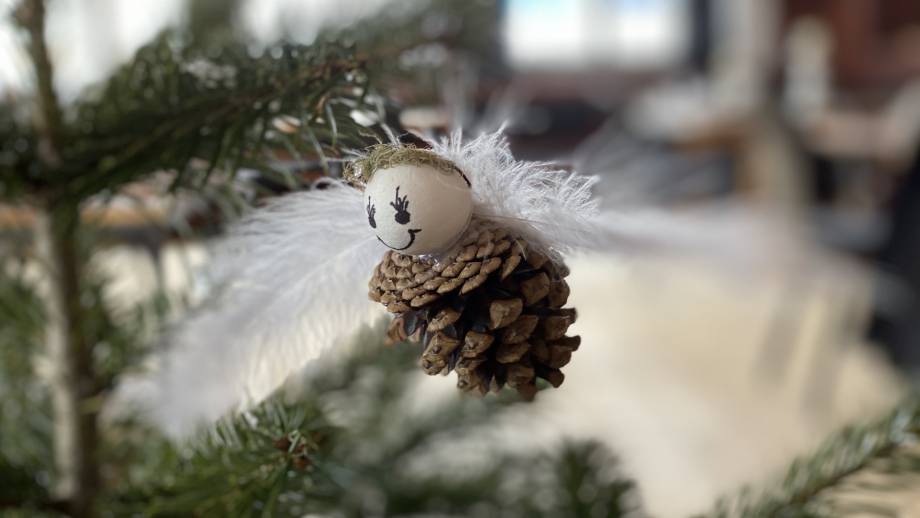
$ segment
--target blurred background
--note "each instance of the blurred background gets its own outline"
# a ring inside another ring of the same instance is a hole
[[[526,451],[568,437],[598,440],[618,455],[623,471],[635,480],[647,511],[659,517],[705,511],[718,496],[767,480],[843,424],[872,419],[896,405],[920,376],[920,111],[920,4],[915,0],[496,0],[492,1],[270,0],[229,2],[176,0],[52,0],[46,6],[44,33],[53,70],[53,90],[69,124],[80,125],[80,111],[65,106],[119,104],[118,90],[101,87],[165,30],[194,41],[234,42],[249,60],[275,51],[278,41],[310,46],[328,39],[351,47],[368,86],[359,99],[330,108],[352,124],[290,144],[303,120],[276,116],[261,167],[236,161],[226,175],[211,174],[207,155],[189,154],[195,188],[176,188],[177,167],[166,167],[89,195],[78,209],[94,230],[91,276],[101,279],[99,296],[114,314],[140,315],[138,345],[156,342],[158,319],[174,319],[206,295],[209,244],[247,207],[291,190],[314,188],[318,179],[340,172],[344,148],[360,148],[368,140],[336,138],[337,132],[408,131],[436,138],[461,127],[468,136],[504,128],[518,159],[553,161],[602,178],[596,192],[612,219],[634,207],[653,207],[676,214],[726,205],[767,211],[779,218],[783,248],[770,248],[774,236],[743,235],[738,242],[699,240],[702,247],[748,247],[759,255],[735,268],[670,254],[617,249],[571,257],[573,303],[584,345],[567,368],[567,384],[496,420],[494,440]],[[24,189],[8,188],[0,209],[0,230],[6,275],[44,286],[41,261],[30,244],[44,217]],[[25,42],[21,2],[3,0],[0,28],[0,99],[21,113],[42,83],[33,70],[34,47]],[[198,79],[221,82],[244,74],[217,65],[220,51],[180,65]],[[96,350],[97,360],[135,369],[153,346],[137,345],[129,362],[110,340]],[[6,364],[41,376],[54,356]],[[695,235],[730,224],[733,212],[719,210]],[[447,397],[453,381],[438,379],[422,390],[432,398]],[[920,516],[919,502],[891,496],[903,516]],[[10,402],[1,419],[10,427],[19,417]],[[13,138],[0,159],[5,168],[18,145]],[[14,290],[5,304],[16,307],[22,299]],[[142,92],[146,83],[123,83]]]

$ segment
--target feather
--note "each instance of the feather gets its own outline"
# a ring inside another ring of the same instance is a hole
[[[548,163],[515,160],[504,134],[500,131],[493,133],[486,133],[464,144],[461,132],[454,132],[450,138],[433,143],[434,152],[454,162],[468,177],[472,185],[475,216],[500,223],[524,238],[532,245],[547,252],[564,252],[587,246],[592,242],[598,214],[598,202],[592,197],[592,187],[597,181],[596,177],[582,175],[555,167]]]
[[[201,423],[212,422],[231,411],[243,409],[264,399],[282,385],[286,379],[335,344],[383,313],[379,306],[366,299],[366,279],[385,250],[367,229],[360,192],[338,182],[325,189],[287,195],[252,213],[235,226],[217,249],[209,268],[219,292],[207,303],[166,336],[167,351],[154,359],[158,364],[152,374],[123,381],[116,399],[118,407],[139,409],[146,417],[172,435],[184,435]]]
[[[826,252],[810,242],[801,225],[767,208],[734,203],[703,204],[693,209],[678,210],[656,205],[655,185],[665,183],[660,175],[655,175],[656,181],[640,178],[650,172],[647,161],[643,167],[631,146],[623,145],[604,150],[599,138],[586,143],[598,149],[578,150],[575,158],[579,166],[588,166],[584,154],[592,155],[590,171],[603,176],[610,192],[616,192],[614,207],[601,211],[601,199],[592,192],[599,186],[601,177],[563,169],[550,163],[515,160],[502,129],[464,142],[460,131],[432,144],[432,150],[454,162],[469,178],[472,184],[475,216],[500,222],[543,251],[555,254],[592,251],[630,257],[682,257],[729,272],[753,276],[767,268],[792,267],[800,274],[807,274],[830,260]],[[655,158],[658,168],[664,155],[641,149],[639,155]],[[629,174],[617,168],[628,164]],[[683,173],[694,169],[682,166]]]

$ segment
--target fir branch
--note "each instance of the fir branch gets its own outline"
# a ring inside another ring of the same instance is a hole
[[[900,405],[891,415],[869,426],[846,428],[827,441],[810,457],[797,460],[791,465],[783,481],[776,488],[757,494],[747,487],[737,498],[720,501],[712,512],[702,516],[715,518],[742,517],[826,516],[841,516],[842,510],[835,508],[831,495],[857,475],[870,470],[880,462],[887,461],[902,476],[920,474],[920,463],[898,463],[899,458],[915,458],[917,453],[911,449],[920,439],[920,396],[913,396]]]
[[[36,150],[38,146],[36,137],[31,127],[24,124],[19,120],[23,118],[11,104],[0,104],[0,200],[22,203],[24,194],[35,189],[39,183]]]
[[[11,260],[0,261],[0,323],[0,382],[0,462],[25,467],[35,472],[49,471],[50,445],[50,423],[48,417],[50,404],[47,389],[35,378],[33,366],[38,352],[42,347],[44,318],[41,302],[23,277],[11,264]]]
[[[265,141],[256,136],[275,133],[270,128],[276,118],[290,114],[308,124],[316,124],[317,116],[328,113],[325,106],[356,99],[366,87],[360,68],[350,49],[329,43],[310,46],[279,45],[254,58],[244,44],[227,45],[219,49],[198,48],[174,33],[166,33],[139,51],[135,59],[116,73],[93,98],[80,103],[75,110],[80,125],[67,150],[71,166],[69,194],[79,199],[160,170],[184,171],[194,159],[206,160],[209,171],[222,166],[231,172],[241,157],[258,155]],[[336,124],[347,127],[349,121],[342,119]]]
[[[36,478],[34,473],[28,468],[14,464],[0,453],[0,498],[0,515],[14,517],[17,512],[25,516],[37,516],[44,515],[53,516],[66,515],[69,511],[68,502],[54,499]]]
[[[23,193],[38,190],[37,186],[46,182],[38,175],[40,169],[37,165],[37,139],[31,126],[22,123],[22,119],[26,118],[21,109],[9,104],[0,104],[0,199],[22,203],[23,199]]]
[[[53,500],[47,493],[36,481],[30,472],[20,467],[9,464],[4,459],[0,458],[0,504],[0,514],[5,515],[6,511],[18,510],[25,513],[39,509],[52,510],[65,513],[67,509],[66,503]]]
[[[221,516],[300,516],[311,514],[342,516],[394,515],[481,516],[622,516],[638,513],[639,504],[633,484],[621,477],[615,468],[616,462],[600,445],[587,443],[564,444],[557,452],[518,456],[497,452],[480,469],[464,472],[445,470],[437,458],[448,452],[462,452],[454,445],[476,428],[494,420],[513,404],[503,399],[472,400],[459,398],[422,412],[410,412],[405,404],[417,387],[412,357],[418,352],[406,345],[394,349],[382,347],[367,333],[367,345],[344,362],[324,366],[293,401],[280,396],[239,417],[221,423],[185,449],[180,449],[172,466],[158,466],[114,496],[109,507],[117,514]],[[426,459],[440,468],[419,469]]]

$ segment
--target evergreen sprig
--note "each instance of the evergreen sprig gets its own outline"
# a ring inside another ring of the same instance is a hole
[[[51,433],[48,394],[35,375],[36,354],[42,343],[43,308],[36,295],[24,278],[24,273],[16,262],[9,259],[0,263],[0,351],[0,464],[14,471],[18,469],[29,469],[35,475],[48,473]]]
[[[35,144],[10,108],[0,111],[0,169],[4,183],[3,194],[11,195],[25,190],[41,193],[51,190],[55,195],[78,201],[158,171],[177,171],[181,180],[196,170],[206,176],[216,170],[234,171],[241,165],[265,162],[264,149],[286,147],[312,157],[318,157],[324,165],[346,144],[360,145],[363,131],[350,114],[365,107],[368,87],[353,48],[330,42],[302,45],[280,44],[257,52],[242,43],[223,42],[219,48],[199,45],[170,30],[139,50],[132,60],[66,110],[60,141],[61,165],[54,171],[43,170],[34,159]],[[278,119],[287,121],[288,131],[279,130]]]
[[[911,396],[888,416],[871,425],[847,427],[830,438],[812,455],[794,461],[783,479],[770,489],[760,492],[747,488],[734,498],[721,500],[711,512],[703,516],[713,518],[744,517],[834,517],[845,516],[852,510],[846,500],[839,498],[841,489],[847,486],[847,482],[864,473],[881,471],[900,478],[908,478],[920,474],[920,454],[916,447],[920,434],[920,396]]]
[[[50,450],[52,424],[49,417],[49,394],[34,374],[35,352],[41,344],[43,316],[41,304],[25,280],[21,265],[10,258],[0,263],[0,357],[0,515],[7,516],[14,509],[31,516],[40,510],[48,511],[56,507],[47,490],[47,482],[52,472]]]
[[[639,508],[633,484],[619,476],[614,458],[595,443],[568,443],[555,452],[520,455],[496,452],[492,461],[472,469],[444,469],[444,455],[466,455],[460,440],[516,404],[504,399],[476,400],[453,398],[437,407],[422,411],[412,410],[410,402],[418,388],[410,345],[389,349],[382,347],[375,329],[374,337],[345,362],[327,365],[295,394],[281,395],[244,414],[205,431],[190,444],[154,458],[155,465],[112,497],[108,507],[116,512],[158,516],[303,516],[311,513],[332,516],[402,516],[422,514],[444,516],[623,516]]]
[[[21,108],[8,103],[0,103],[0,199],[11,200],[19,200],[29,184],[34,184],[40,181],[40,169],[38,165],[36,154],[37,141],[32,127],[21,121],[29,116]]]
[[[140,51],[135,59],[112,77],[94,100],[86,101],[77,106],[78,134],[68,150],[73,159],[73,188],[76,195],[91,194],[132,180],[145,173],[172,169],[185,174],[196,159],[208,173],[222,166],[233,172],[244,158],[252,158],[275,132],[272,122],[279,117],[290,117],[297,121],[303,134],[315,133],[318,121],[335,136],[331,128],[347,126],[350,120],[337,105],[357,105],[366,89],[351,49],[331,43],[308,46],[281,45],[267,49],[254,57],[244,45],[225,45],[218,51],[183,46],[181,37],[168,32]],[[314,153],[323,152],[318,143]]]

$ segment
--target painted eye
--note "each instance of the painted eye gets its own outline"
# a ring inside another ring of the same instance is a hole
[[[396,222],[402,225],[409,223],[411,216],[407,209],[408,209],[409,201],[407,200],[407,196],[399,197],[399,191],[400,187],[397,185],[395,197],[395,201],[389,204],[396,210],[395,217]]]
[[[372,228],[376,228],[376,224],[375,217],[376,210],[375,206],[371,203],[371,199],[368,198],[366,210],[368,218],[368,223]]]

